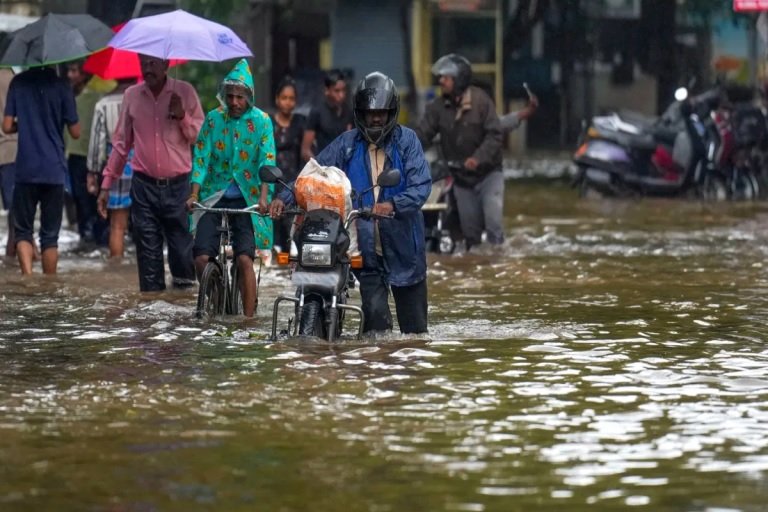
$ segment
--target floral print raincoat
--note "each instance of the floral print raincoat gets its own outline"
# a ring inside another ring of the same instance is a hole
[[[215,205],[233,181],[237,184],[248,206],[258,204],[261,184],[257,171],[264,165],[275,165],[275,148],[272,124],[268,114],[253,106],[237,119],[230,117],[223,101],[221,106],[208,113],[195,143],[191,182],[200,184],[200,202],[207,206]],[[273,224],[270,218],[257,215],[251,215],[257,249],[270,249],[272,245]],[[223,84],[238,83],[248,88],[253,98],[253,78],[246,60],[242,58],[224,80]],[[270,184],[269,200],[273,191]],[[193,217],[193,228],[196,223]]]

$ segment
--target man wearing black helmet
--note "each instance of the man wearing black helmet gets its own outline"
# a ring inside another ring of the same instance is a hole
[[[339,136],[316,157],[319,164],[339,168],[345,172],[355,192],[355,207],[371,207],[377,219],[357,219],[358,244],[363,256],[363,268],[355,273],[359,281],[365,319],[364,332],[391,330],[393,325],[388,300],[390,288],[394,297],[399,328],[404,333],[427,333],[427,297],[424,223],[421,209],[431,190],[431,180],[428,165],[415,132],[398,124],[399,98],[394,82],[383,73],[375,72],[366,76],[357,87],[353,99],[355,128]],[[401,179],[398,185],[366,192],[383,172],[392,168],[401,170]],[[293,203],[292,196],[284,191],[272,204],[270,209],[273,217],[280,217],[286,203]]]
[[[449,161],[461,161],[464,169],[454,173],[454,191],[461,227],[468,248],[481,243],[483,231],[487,232],[487,242],[500,245],[503,241],[503,198],[504,182],[501,170],[502,160],[502,131],[493,101],[482,89],[470,85],[472,74],[471,65],[467,59],[457,54],[450,54],[439,58],[432,67],[433,74],[438,76],[443,95],[428,105],[425,114],[416,131],[424,147],[428,147],[436,135],[440,134],[440,144],[443,158]]]

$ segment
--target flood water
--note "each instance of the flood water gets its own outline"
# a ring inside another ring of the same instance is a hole
[[[768,509],[768,208],[767,204],[702,204],[693,202],[580,200],[564,183],[507,182],[507,243],[502,251],[459,257],[429,257],[430,339],[387,338],[360,342],[347,338],[335,346],[295,340],[268,341],[271,303],[278,294],[291,291],[286,275],[273,267],[263,272],[257,319],[194,320],[194,291],[139,295],[134,261],[111,265],[96,255],[63,255],[58,277],[21,279],[14,263],[3,262],[0,271],[0,510],[23,511],[405,511],[759,511]]]

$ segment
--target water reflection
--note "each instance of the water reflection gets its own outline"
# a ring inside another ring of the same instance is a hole
[[[222,319],[207,323],[194,319],[194,297],[182,292],[139,295],[134,263],[110,264],[93,255],[64,258],[57,278],[20,279],[12,263],[2,265],[0,400],[0,510],[340,510],[426,510],[570,510],[756,511],[768,500],[764,477],[768,464],[768,353],[762,344],[766,336],[766,217],[763,205],[706,205],[658,201],[628,202],[576,201],[570,189],[517,183],[509,187],[507,225],[509,236],[504,249],[457,257],[430,256],[430,339],[391,337],[357,341],[348,336],[335,346],[304,340],[268,341],[270,302],[291,287],[284,274],[273,269],[263,274],[257,319]]]

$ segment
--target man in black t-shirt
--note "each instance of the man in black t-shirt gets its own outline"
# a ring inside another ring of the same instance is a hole
[[[346,102],[347,88],[343,74],[337,70],[332,70],[325,76],[325,101],[313,108],[310,113],[302,144],[302,157],[305,162],[320,152],[339,135],[352,128],[353,119],[351,110]]]

